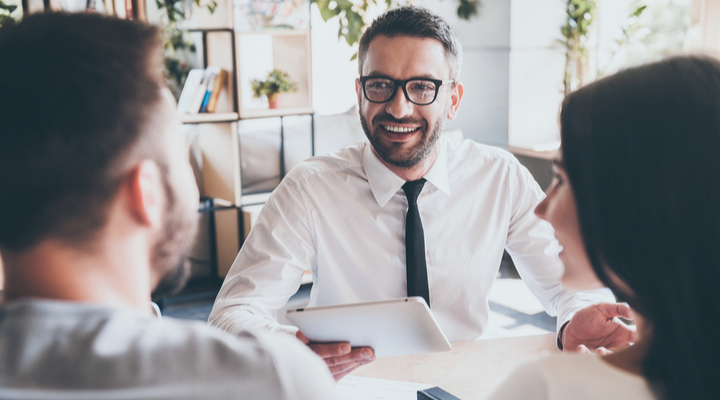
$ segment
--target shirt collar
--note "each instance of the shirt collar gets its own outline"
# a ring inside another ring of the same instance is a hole
[[[363,166],[369,183],[374,196],[380,206],[384,207],[389,201],[400,189],[404,185],[405,181],[390,170],[374,153],[370,142],[366,142],[363,154]],[[444,141],[441,137],[436,144],[439,148],[438,157],[429,171],[425,174],[424,178],[434,186],[443,192],[449,197],[450,193],[446,149]]]

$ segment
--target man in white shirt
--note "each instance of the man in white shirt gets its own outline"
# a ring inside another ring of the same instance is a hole
[[[225,280],[210,317],[210,323],[232,333],[251,328],[294,332],[292,328],[277,324],[275,313],[299,287],[303,271],[311,271],[313,279],[310,306],[392,299],[415,294],[425,297],[436,319],[451,341],[475,340],[484,332],[488,317],[488,292],[496,277],[504,247],[511,255],[523,279],[551,315],[558,315],[558,326],[564,328],[560,344],[574,350],[581,342],[593,347],[618,345],[629,341],[632,332],[616,319],[616,304],[596,304],[615,301],[608,289],[578,293],[564,289],[560,284],[563,268],[557,255],[559,248],[550,225],[539,220],[532,212],[544,195],[528,171],[507,152],[470,141],[455,142],[441,138],[445,120],[456,117],[464,89],[458,79],[462,53],[457,37],[442,19],[419,7],[400,7],[382,15],[365,31],[359,46],[359,78],[356,83],[361,122],[369,140],[305,162],[290,172],[271,196]],[[350,349],[348,343],[327,344],[307,343],[325,359],[336,379],[375,358],[369,348]],[[413,185],[419,193],[417,200],[408,201]],[[412,226],[421,225],[419,240]],[[297,337],[308,342],[299,331]]]
[[[4,25],[0,31],[0,91],[10,95],[0,96],[0,183],[0,252],[4,260],[5,298],[0,307],[0,398],[25,399],[319,399],[336,400],[331,376],[321,360],[294,338],[244,332],[234,336],[202,324],[160,319],[151,312],[150,292],[162,281],[166,289],[183,283],[182,252],[191,246],[197,217],[198,193],[172,95],[163,83],[158,27],[94,14],[43,13],[27,16],[17,26]]]

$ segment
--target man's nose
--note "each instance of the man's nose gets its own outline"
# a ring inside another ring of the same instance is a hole
[[[400,119],[411,116],[413,113],[413,105],[407,98],[402,88],[398,88],[397,92],[396,92],[394,97],[386,104],[386,112],[391,115],[396,119]]]

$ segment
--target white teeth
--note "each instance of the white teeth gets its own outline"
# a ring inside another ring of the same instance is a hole
[[[393,126],[387,126],[383,125],[384,129],[391,132],[398,133],[407,133],[416,131],[418,128],[399,127]]]

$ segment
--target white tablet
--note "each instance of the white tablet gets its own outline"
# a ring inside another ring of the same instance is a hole
[[[421,296],[383,301],[327,306],[300,308],[287,311],[286,316],[293,323],[313,342],[336,342],[347,341],[353,347],[372,347],[377,357],[384,357],[442,351],[451,350],[451,345]]]

